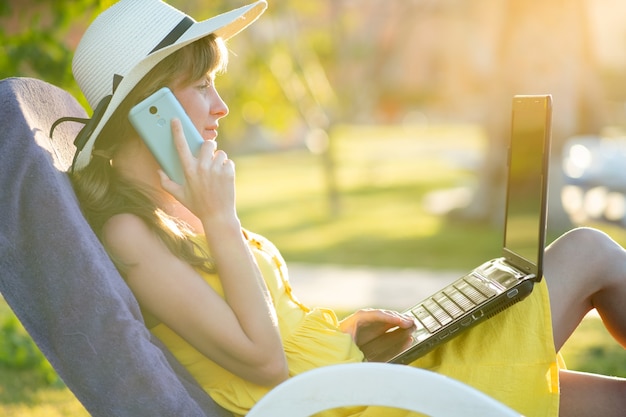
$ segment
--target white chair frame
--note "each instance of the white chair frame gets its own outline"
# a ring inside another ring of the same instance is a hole
[[[354,363],[336,365],[315,369],[289,379],[272,390],[253,407],[246,417],[307,417],[319,412],[339,407],[356,406],[387,406],[422,413],[433,417],[462,416],[501,417],[518,417],[522,415],[487,395],[465,384],[451,378],[429,371],[409,366],[378,363]]]

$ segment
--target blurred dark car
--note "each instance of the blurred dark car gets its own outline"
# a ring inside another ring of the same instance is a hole
[[[576,224],[591,220],[605,221],[626,226],[626,137],[612,138],[604,138],[596,136],[578,136],[569,139],[563,149],[562,166],[565,182],[561,195],[564,208]]]

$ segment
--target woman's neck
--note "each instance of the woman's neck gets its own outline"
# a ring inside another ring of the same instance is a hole
[[[125,143],[124,152],[118,152],[113,159],[113,168],[117,170],[119,174],[143,188],[150,190],[157,205],[165,213],[188,224],[194,233],[203,234],[204,230],[202,223],[196,216],[177,200],[163,189],[160,182],[160,178],[157,171],[159,167],[156,161],[147,148],[139,139]]]
[[[202,223],[198,217],[196,216],[181,203],[165,192],[167,201],[160,205],[161,209],[167,214],[172,217],[180,220],[186,223],[195,234],[204,234],[204,228]]]

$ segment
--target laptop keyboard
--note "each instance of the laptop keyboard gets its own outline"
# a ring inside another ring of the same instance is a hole
[[[497,292],[486,283],[483,278],[474,272],[470,274],[439,292],[410,311],[424,327],[432,333],[481,303],[497,294]]]

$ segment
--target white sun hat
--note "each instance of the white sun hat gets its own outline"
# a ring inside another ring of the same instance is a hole
[[[266,1],[262,0],[203,21],[198,22],[179,10],[159,0],[121,0],[100,14],[87,29],[77,47],[72,64],[73,75],[94,112],[75,141],[77,149],[72,169],[77,171],[82,169],[89,163],[95,140],[105,124],[127,95],[152,68],[170,54],[200,38],[213,34],[225,40],[237,34],[257,19],[267,7]]]

